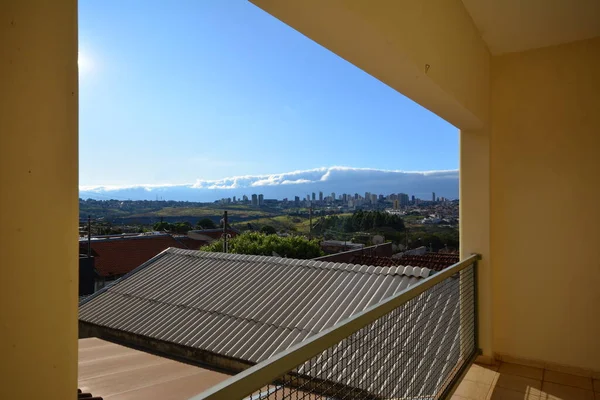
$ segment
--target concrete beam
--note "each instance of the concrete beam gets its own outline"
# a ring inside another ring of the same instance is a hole
[[[360,0],[291,0],[287,1],[271,0],[251,0],[254,4],[335,53],[461,129],[481,129],[487,121],[489,114],[489,83],[490,53],[460,0],[379,0],[375,2]]]

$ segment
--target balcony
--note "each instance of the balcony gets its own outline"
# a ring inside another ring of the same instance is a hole
[[[274,387],[281,395],[295,391],[295,395],[340,392],[344,395],[439,397],[449,394],[450,383],[457,382],[478,346],[483,352],[479,360],[493,366],[496,360],[520,363],[535,369],[537,376],[502,365],[469,371],[453,396],[472,397],[470,387],[483,396],[494,395],[518,377],[534,380],[518,383],[521,393],[534,398],[591,399],[600,377],[599,260],[598,200],[600,105],[600,2],[593,0],[543,2],[452,0],[370,2],[350,0],[254,1],[259,7],[453,124],[460,132],[461,254],[482,254],[476,268],[477,284],[466,294],[468,279],[445,277],[452,296],[469,299],[477,290],[477,304],[457,302],[459,310],[446,326],[457,330],[453,350],[441,355],[440,335],[431,335],[432,343],[406,334],[394,354],[420,375],[402,373],[386,355],[390,341],[374,342],[384,346],[377,357],[366,338],[393,332],[403,335],[401,321],[409,321],[404,302],[348,328],[345,334],[331,336],[290,359],[291,351],[257,365],[201,396],[208,398],[223,393],[246,396],[264,387]],[[1,2],[3,59],[0,68],[2,106],[0,110],[1,238],[2,270],[6,283],[0,293],[2,377],[13,385],[0,385],[0,399],[36,398],[43,387],[50,399],[67,399],[77,390],[77,293],[78,149],[77,1],[10,0]],[[413,361],[411,352],[436,361],[430,365]],[[443,308],[437,303],[421,312],[433,317]],[[419,326],[420,333],[436,331],[434,324]],[[248,384],[247,377],[259,370],[262,378]],[[403,380],[393,386],[385,373]],[[41,239],[40,226],[53,231]],[[380,370],[376,371],[362,360],[371,360]],[[426,293],[414,294],[412,305]],[[354,375],[344,362],[357,367]],[[469,324],[477,316],[478,324]]]
[[[458,382],[479,353],[477,341],[477,254],[449,268],[426,279],[385,300],[254,366],[198,396],[194,400],[241,399],[249,397],[253,399],[293,399],[297,398],[348,399],[428,399],[449,398]]]
[[[474,255],[413,286],[262,362],[216,385],[195,397],[191,400],[257,399],[404,399],[505,400],[526,399],[530,400],[569,399],[593,400],[600,398],[600,380],[593,379],[591,371],[562,368],[555,365],[509,358],[485,364],[474,362],[481,353],[477,341],[477,262],[481,257]]]

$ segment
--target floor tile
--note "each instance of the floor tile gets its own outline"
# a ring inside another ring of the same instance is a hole
[[[498,371],[502,374],[516,375],[524,377],[538,380],[542,380],[543,374],[543,370],[540,368],[531,367],[515,364],[506,363],[502,363]]]
[[[588,390],[593,390],[593,386],[592,379],[580,376],[573,375],[560,372],[546,370],[544,374],[544,381],[562,384],[568,386],[572,386]]]
[[[545,370],[558,372],[590,378],[592,377],[593,373],[591,370],[583,368],[571,366],[567,366],[548,362],[545,365]]]
[[[534,391],[539,394],[542,387],[542,381],[521,376],[505,374],[500,374],[496,382],[495,386],[513,390],[521,392],[529,392]]]
[[[476,365],[489,369],[489,370],[498,371],[498,370],[500,366],[501,362],[496,361],[490,364],[482,363],[475,363],[472,365]]]
[[[546,400],[594,400],[594,392],[570,386],[562,385],[550,382],[545,381],[542,387],[542,391],[546,396]]]
[[[483,383],[489,385],[493,384],[496,380],[499,374],[496,370],[492,369],[487,366],[482,366],[473,364],[463,379]]]
[[[459,385],[454,393],[456,396],[472,400],[487,400],[487,396],[490,390],[491,386],[478,382],[463,380]]]
[[[489,400],[546,400],[540,397],[539,390],[537,393],[527,392],[521,392],[508,389],[500,387],[497,387],[492,389],[489,396]]]

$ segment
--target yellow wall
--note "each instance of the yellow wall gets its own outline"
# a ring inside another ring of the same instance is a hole
[[[77,26],[77,4],[75,0],[54,2],[43,0],[2,0],[0,6],[0,285],[0,399],[31,399],[41,397],[60,400],[75,398],[77,374],[77,308],[78,262],[76,240],[78,233],[78,161]]]
[[[493,260],[493,346],[495,352],[526,358],[600,370],[600,67],[600,38],[575,43],[494,57],[492,67],[491,198],[491,239]]]

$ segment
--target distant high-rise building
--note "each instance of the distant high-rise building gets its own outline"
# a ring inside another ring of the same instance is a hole
[[[336,199],[335,194],[333,191],[331,194],[332,201],[335,201]]]
[[[319,201],[322,202],[323,202],[323,193],[321,190],[319,193]]]
[[[398,196],[400,205],[403,206],[403,207],[408,205],[409,201],[409,199],[408,194],[402,193],[401,192]]]
[[[416,200],[414,195],[412,195],[412,199],[411,197],[412,201],[412,203],[415,204]]]
[[[432,192],[432,201],[435,202],[436,201],[436,197],[435,192]]]
[[[347,194],[343,194],[342,202],[343,201],[345,203],[347,202],[348,196]]]
[[[258,197],[258,204],[259,206],[263,206],[264,202],[264,198],[263,194],[259,194]]]
[[[372,204],[376,204],[377,202],[377,195],[375,194],[371,194],[370,199],[370,200]]]
[[[235,204],[236,200],[236,196],[233,196],[233,201]]]
[[[295,196],[294,203],[295,207],[299,207],[300,203],[300,198],[299,196]]]
[[[316,195],[314,191],[312,194],[312,201],[314,202],[316,199]]]
[[[393,200],[393,208],[394,210],[398,210],[399,208],[399,200]]]
[[[371,197],[371,193],[369,192],[365,192],[365,200],[370,201]]]
[[[258,206],[258,196],[256,194],[252,194],[251,199],[252,197],[252,206]]]
[[[385,196],[382,194],[381,194],[378,196],[379,200],[379,201],[383,201],[385,200]]]
[[[356,193],[354,195],[354,200],[358,200],[359,199],[359,195],[360,194]]]

